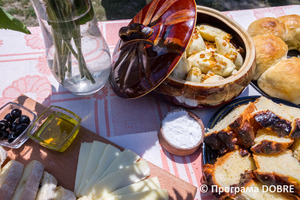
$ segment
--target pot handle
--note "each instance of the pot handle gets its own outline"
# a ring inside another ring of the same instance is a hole
[[[142,24],[137,23],[133,23],[125,27],[120,28],[119,32],[119,36],[124,42],[135,39],[146,39],[148,38],[153,34],[154,30],[150,27],[146,26]]]

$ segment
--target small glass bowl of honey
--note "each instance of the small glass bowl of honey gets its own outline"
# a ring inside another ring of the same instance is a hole
[[[41,145],[45,147],[56,151],[61,152],[65,151],[70,145],[78,134],[80,127],[81,118],[73,112],[66,109],[58,106],[52,105],[45,110],[37,119],[30,128],[27,133],[28,137]]]

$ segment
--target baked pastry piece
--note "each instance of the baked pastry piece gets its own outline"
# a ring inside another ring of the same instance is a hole
[[[56,188],[55,193],[55,198],[53,199],[66,200],[76,200],[76,197],[74,192],[66,189],[61,186],[60,186]]]
[[[199,52],[204,51],[206,47],[205,46],[204,40],[203,39],[200,34],[199,30],[196,27],[193,31],[193,33],[191,37],[191,39],[186,50],[186,54],[187,56],[188,57]]]
[[[91,199],[90,198],[86,196],[83,196],[78,199],[76,200],[93,200]]]
[[[293,57],[288,59],[282,60],[275,65],[267,69],[260,77],[257,82],[259,88],[263,90],[268,95],[290,101],[296,104],[300,104],[300,58],[296,57]]]
[[[300,138],[296,138],[290,149],[293,151],[293,155],[300,163]]]
[[[284,23],[283,23],[279,20],[273,17],[267,17],[259,19],[258,19],[250,24],[247,30],[247,31],[251,37],[258,36],[256,35],[261,35],[270,34],[278,37],[285,41],[286,41],[287,36],[286,35],[286,27]]]
[[[199,31],[203,39],[204,39],[211,42],[215,42],[215,38],[218,37],[220,37],[224,39],[228,39],[228,40],[232,39],[232,35],[218,28],[208,25],[203,24],[196,27]]]
[[[1,171],[1,167],[4,162],[5,161],[7,157],[7,153],[5,149],[0,145],[0,169]]]
[[[35,200],[39,187],[40,181],[42,177],[44,169],[44,165],[39,162],[35,160],[34,160],[25,166],[22,176],[17,186],[13,196],[12,200],[21,200],[19,199],[26,200]]]
[[[293,15],[287,15],[276,18],[285,25],[287,33],[286,36],[286,40],[285,40],[290,50],[291,49],[295,49],[299,51],[300,51],[300,16],[295,14],[291,14]]]
[[[245,105],[242,105],[236,108],[227,115],[211,129],[206,132],[204,140],[206,144],[208,144],[213,149],[218,150],[221,154],[235,149],[238,147],[235,145],[239,144],[244,147],[247,148],[254,144],[254,139],[255,127],[251,123],[251,114],[255,109],[255,105],[251,102]]]
[[[262,184],[259,180],[256,179],[255,175],[251,172],[247,172],[244,174],[242,174],[241,179],[237,187],[239,187],[241,192],[237,194],[234,198],[234,200],[296,200],[300,199],[296,196],[292,194],[277,193],[276,191],[272,190],[272,193],[269,189],[268,190],[266,185]]]
[[[264,35],[258,35],[252,38],[252,39],[254,43],[256,54],[256,66],[255,71],[253,75],[252,80],[256,80],[268,69],[273,66],[280,61],[287,58],[288,47],[284,41],[278,37],[274,35],[268,34]]]
[[[280,137],[274,132],[270,130],[265,129],[261,129],[257,131],[256,136],[254,140],[255,143],[256,144],[251,147],[251,151],[254,153],[261,154],[274,154],[279,153],[284,151],[290,146],[291,146],[294,140],[288,137]]]
[[[216,197],[220,199],[224,199],[228,196],[231,194],[225,192],[225,188],[229,188],[230,186],[234,186],[240,182],[241,173],[242,174],[248,171],[254,170],[256,168],[252,157],[249,153],[243,156],[240,154],[240,150],[237,150],[226,153],[224,156],[218,158],[216,162],[213,165],[209,164],[205,164],[203,167],[203,181],[208,185],[209,189],[214,195]],[[224,192],[220,192],[216,189],[212,190],[213,186],[218,188],[223,187]]]
[[[53,200],[55,197],[55,190],[57,186],[57,181],[55,177],[48,173],[49,172],[44,171],[43,174],[42,178],[39,185],[40,186],[35,200]]]
[[[267,185],[282,185],[280,186],[288,185],[292,185],[294,190],[294,194],[300,197],[300,165],[298,161],[292,154],[292,150],[287,150],[279,154],[268,155],[264,154],[253,154],[254,161],[257,168],[254,173],[259,180],[263,183]]]
[[[14,160],[10,160],[2,169],[0,175],[0,199],[3,200],[11,200],[15,190],[21,178],[24,166],[24,165],[19,162]]]
[[[188,58],[182,57],[175,68],[172,72],[171,75],[177,78],[182,79],[186,79],[187,74],[191,68],[191,63],[186,59]]]

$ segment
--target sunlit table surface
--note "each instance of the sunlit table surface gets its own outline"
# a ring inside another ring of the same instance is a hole
[[[194,185],[199,188],[201,185],[200,181],[202,174],[202,149],[200,148],[192,155],[183,157],[175,156],[164,150],[159,144],[157,136],[161,121],[168,112],[176,108],[170,105],[159,101],[150,95],[132,100],[123,99],[115,95],[108,83],[98,92],[90,96],[77,96],[69,92],[61,86],[59,84],[52,75],[47,65],[43,40],[39,27],[28,27],[32,34],[28,35],[18,32],[0,29],[0,71],[1,76],[0,87],[0,105],[2,106],[7,102],[12,101],[22,94],[27,95],[45,106],[56,105],[69,109],[79,115],[82,119],[82,126],[96,133],[125,148],[131,149],[144,158],[169,172]],[[291,5],[282,7],[274,7],[250,10],[228,11],[223,13],[236,20],[245,30],[256,19],[264,17],[277,17],[288,14],[300,14],[300,5]],[[115,21],[110,21],[100,22],[99,26],[103,34],[112,53],[115,46],[118,40],[118,32],[121,27],[127,25],[130,20],[119,20]],[[191,110],[201,118],[205,126],[213,115],[220,107],[215,108],[200,108]],[[256,90],[249,85],[240,96],[260,95]],[[212,195],[205,193],[201,193],[198,188],[195,199],[213,199]]]

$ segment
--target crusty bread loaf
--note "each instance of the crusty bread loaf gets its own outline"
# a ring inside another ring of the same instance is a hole
[[[251,102],[245,105],[242,105],[236,108],[227,115],[211,129],[206,132],[205,136],[204,141],[215,150],[219,150],[220,153],[225,153],[225,152],[234,150],[237,148],[236,145],[238,142],[243,147],[247,148],[254,144],[254,128],[251,124],[250,120],[251,114],[255,109],[255,105]]]
[[[252,80],[258,80],[261,75],[268,69],[273,66],[280,61],[287,58],[288,48],[288,47],[284,41],[278,37],[274,35],[258,35],[252,38],[252,39],[254,43],[256,54],[256,66],[255,71],[253,75]]]
[[[285,41],[286,41],[287,36],[286,35],[286,27],[284,23],[273,17],[264,17],[266,18],[261,18],[254,21],[250,24],[247,30],[247,31],[251,37],[253,37],[259,35],[273,35],[278,37]]]
[[[300,163],[300,138],[296,138],[290,149],[292,150],[293,154],[293,155]]]
[[[293,107],[283,104],[278,104],[267,98],[262,96],[256,101],[255,105],[257,109],[253,114],[256,121],[260,123],[264,128],[269,128],[275,132],[281,137],[288,135],[293,138],[300,138],[300,108]]]
[[[55,193],[55,198],[53,199],[58,200],[76,200],[76,197],[74,192],[66,189],[61,186],[60,186],[56,188]]]
[[[55,197],[55,190],[57,186],[57,181],[55,177],[48,173],[49,172],[44,171],[43,174],[42,178],[39,185],[39,189],[35,200],[53,200]]]
[[[10,160],[2,169],[0,175],[0,199],[3,200],[11,200],[15,190],[22,175],[23,171],[24,165],[19,162],[14,160]]]
[[[285,25],[287,33],[286,36],[286,40],[285,40],[290,50],[291,49],[295,49],[299,51],[300,51],[300,16],[295,14],[290,14],[292,15],[286,15],[278,17],[277,19]]]
[[[263,90],[267,94],[271,96],[290,101],[296,104],[300,104],[300,58],[296,57],[293,57],[289,59],[282,60],[266,70],[260,77],[257,82],[259,88]]]
[[[0,145],[0,169],[1,171],[1,167],[4,162],[5,161],[7,157],[7,153],[5,149]]]
[[[273,189],[272,188],[272,193],[269,189],[268,186],[263,184],[258,180],[257,180],[255,176],[252,172],[248,172],[244,174],[243,174],[239,183],[236,187],[240,187],[239,188],[240,193],[236,194],[234,200],[298,200],[299,198],[293,194],[279,193]]]
[[[253,116],[258,123],[263,127],[271,130],[277,133],[279,137],[281,137],[288,136],[291,132],[292,130],[292,126],[294,118],[293,113],[291,110],[296,108],[294,108],[290,107],[283,104],[278,104],[267,98],[262,96],[255,101],[256,110],[257,111],[253,112]]]
[[[300,197],[300,165],[297,159],[292,156],[292,150],[287,150],[279,154],[268,155],[264,154],[253,154],[254,161],[257,168],[254,173],[259,180],[263,183],[267,185],[282,185],[280,186],[288,185],[292,185],[294,188],[294,194]]]
[[[21,178],[14,193],[12,200],[35,200],[39,187],[40,181],[42,177],[44,169],[44,165],[39,162],[35,160],[34,160],[25,166],[27,167],[25,167]]]
[[[300,109],[282,104],[276,103],[268,98],[262,96],[253,102],[237,107],[216,124],[212,129],[206,131],[204,140],[207,145],[216,150],[221,154],[237,149],[238,147],[248,148],[254,145],[254,141],[255,135],[258,129],[263,128],[273,131],[280,137],[300,138]]]
[[[255,143],[256,144],[252,146],[251,149],[252,152],[258,154],[274,154],[279,153],[284,151],[290,146],[291,146],[294,140],[292,138],[286,137],[280,137],[274,132],[270,130],[265,129],[261,129],[257,131],[256,136],[254,141]]]
[[[236,150],[227,153],[223,156],[217,159],[217,160],[213,165],[209,164],[205,164],[203,167],[203,179],[205,183],[209,187],[210,191],[218,198],[223,199],[231,194],[225,192],[225,188],[229,188],[230,186],[235,185],[239,183],[241,174],[245,173],[246,171],[250,171],[255,169],[255,165],[251,155],[250,154],[241,156],[240,150]],[[212,187],[223,187],[224,192],[221,193],[215,190],[213,192]]]

